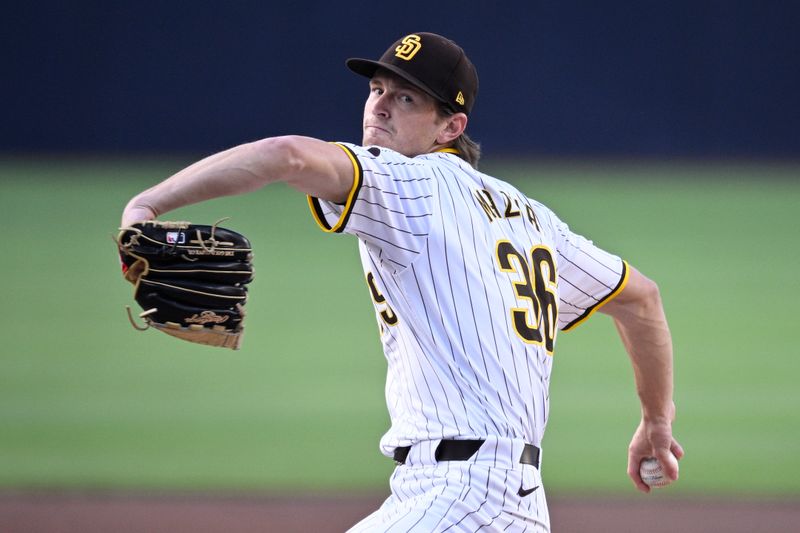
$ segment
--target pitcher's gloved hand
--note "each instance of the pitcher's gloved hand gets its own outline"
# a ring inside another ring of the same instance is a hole
[[[252,252],[249,240],[239,233],[213,225],[200,225],[187,222],[172,222],[151,220],[120,229],[117,240],[124,278],[135,285],[134,298],[144,311],[139,315],[148,324],[143,327],[130,320],[137,329],[155,328],[165,333],[190,342],[235,349],[239,348],[243,331],[244,307],[247,297],[247,284],[253,280]]]

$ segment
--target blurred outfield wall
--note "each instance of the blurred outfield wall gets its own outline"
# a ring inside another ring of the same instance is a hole
[[[365,82],[345,69],[344,59],[351,56],[378,57],[393,40],[411,31],[433,31],[448,35],[463,45],[480,71],[481,90],[469,130],[490,155],[694,157],[698,156],[793,158],[800,156],[800,36],[800,3],[775,0],[690,0],[656,1],[394,2],[155,2],[79,1],[66,3],[48,0],[7,5],[0,24],[3,53],[0,153],[65,152],[96,153],[207,152],[268,135],[299,133],[330,139],[358,141]]]

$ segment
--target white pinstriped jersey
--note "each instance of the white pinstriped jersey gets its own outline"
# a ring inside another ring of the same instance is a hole
[[[390,457],[395,447],[443,438],[511,437],[540,446],[548,416],[548,393],[556,331],[572,328],[622,289],[627,278],[627,264],[571,231],[549,208],[527,197],[511,185],[481,173],[452,153],[440,152],[409,158],[388,149],[339,143],[354,163],[355,183],[344,206],[309,197],[312,212],[322,228],[330,232],[345,232],[358,236],[362,263],[381,329],[381,338],[387,362],[386,398],[392,426],[380,442],[383,453]]]

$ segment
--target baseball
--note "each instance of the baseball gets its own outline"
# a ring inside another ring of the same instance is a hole
[[[653,488],[660,488],[669,485],[672,481],[665,475],[659,462],[656,458],[649,457],[641,461],[640,466],[640,475],[644,483]],[[675,460],[676,465],[677,467],[677,460]]]

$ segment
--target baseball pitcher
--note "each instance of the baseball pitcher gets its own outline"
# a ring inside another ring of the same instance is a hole
[[[558,331],[573,329],[598,310],[612,316],[632,362],[642,416],[628,449],[628,473],[639,491],[650,491],[638,469],[645,457],[658,459],[668,480],[676,480],[682,449],[671,433],[674,416],[671,338],[656,285],[626,262],[575,233],[554,212],[507,183],[477,171],[480,148],[464,133],[478,93],[478,73],[462,49],[450,40],[432,33],[413,33],[394,42],[378,60],[348,59],[348,68],[369,79],[361,145],[293,136],[266,138],[207,157],[131,199],[122,216],[123,227],[157,218],[175,208],[221,196],[252,192],[279,180],[307,195],[311,214],[323,232],[353,234],[358,240],[367,292],[373,303],[387,365],[386,400],[392,424],[380,442],[381,452],[398,463],[390,481],[391,494],[381,507],[352,528],[352,532],[551,531],[540,467],[544,457],[541,444],[548,418],[549,384]]]

